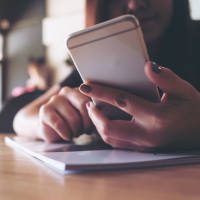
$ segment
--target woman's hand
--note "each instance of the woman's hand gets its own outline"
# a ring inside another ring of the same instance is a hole
[[[159,67],[154,63],[147,63],[145,67],[145,72],[149,80],[161,88],[164,93],[160,103],[153,103],[131,94],[123,91],[103,86],[98,84],[90,83],[85,84],[80,87],[81,92],[86,95],[111,104],[134,116],[131,121],[116,120],[114,121],[109,120],[100,110],[96,108],[94,104],[90,101],[87,105],[88,112],[91,119],[104,141],[114,147],[119,148],[142,150],[149,150],[157,148],[179,148],[183,149],[200,147],[200,93],[191,85],[177,76],[170,70],[163,67]]]
[[[63,87],[57,95],[55,95],[45,104],[40,108],[39,112],[39,116],[41,128],[40,134],[41,139],[49,142],[53,142],[61,140],[70,140],[74,136],[78,136],[81,131],[89,129],[90,125],[92,124],[87,111],[86,107],[86,103],[90,101],[90,98],[80,93],[78,89],[74,89],[67,87]]]

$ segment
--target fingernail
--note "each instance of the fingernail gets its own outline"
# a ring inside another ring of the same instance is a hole
[[[124,97],[122,96],[118,96],[116,99],[116,103],[121,107],[126,107],[126,105],[127,105]]]
[[[151,63],[152,67],[152,71],[157,74],[160,74],[161,73],[161,69],[162,69],[157,63],[153,62]]]
[[[80,86],[80,90],[85,93],[90,93],[92,90],[93,89],[89,86],[85,84],[83,84]]]

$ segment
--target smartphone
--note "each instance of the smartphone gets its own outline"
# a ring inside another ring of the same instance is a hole
[[[89,80],[90,81],[100,83],[124,90],[132,93],[154,102],[160,101],[160,98],[157,86],[151,83],[145,75],[144,70],[145,63],[149,60],[147,49],[143,38],[143,34],[137,18],[132,15],[123,15],[123,16],[98,24],[81,31],[76,32],[70,35],[67,40],[67,47],[69,52],[80,75],[84,82]],[[103,104],[98,102],[97,104],[111,117],[120,114],[116,110]]]

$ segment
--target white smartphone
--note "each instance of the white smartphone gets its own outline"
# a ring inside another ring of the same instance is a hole
[[[89,80],[90,81],[101,83],[127,91],[154,102],[160,101],[159,93],[156,85],[152,84],[145,75],[144,70],[144,65],[149,58],[141,29],[138,20],[132,15],[126,15],[98,24],[84,30],[71,34],[67,40],[67,47],[78,71],[84,82]],[[117,114],[114,110],[112,112],[104,106],[103,106],[108,115],[112,116]]]

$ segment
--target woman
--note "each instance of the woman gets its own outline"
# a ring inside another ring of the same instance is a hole
[[[199,71],[198,67],[199,65],[197,53],[198,42],[193,33],[193,26],[189,18],[189,8],[187,0],[117,0],[111,0],[109,1],[100,1],[102,8],[107,8],[103,19],[99,18],[99,20],[109,19],[127,13],[136,15],[140,22],[144,33],[145,40],[147,44],[151,59],[165,66],[170,66],[180,77],[176,75],[169,69],[161,67],[154,63],[147,63],[145,67],[145,72],[150,81],[159,86],[163,90],[163,94],[161,103],[154,104],[134,95],[118,90],[89,83],[80,86],[80,92],[76,89],[65,87],[58,92],[58,87],[57,89],[23,110],[16,116],[15,125],[15,129],[19,134],[52,142],[57,141],[62,139],[69,140],[78,133],[89,130],[94,125],[105,142],[115,147],[143,150],[148,150],[154,148],[167,147],[174,148],[184,148],[197,147],[200,143],[200,128],[199,124],[200,114],[200,92],[187,82],[180,78],[184,78],[200,90],[200,84],[198,78]],[[95,107],[91,101],[90,97],[94,97],[114,105],[134,116],[131,121],[112,121],[106,118],[102,112]],[[28,127],[28,123],[34,125],[35,129],[31,132]],[[27,122],[27,127],[20,126],[25,118]],[[53,93],[55,95],[47,101]],[[32,108],[37,108],[34,113]]]

